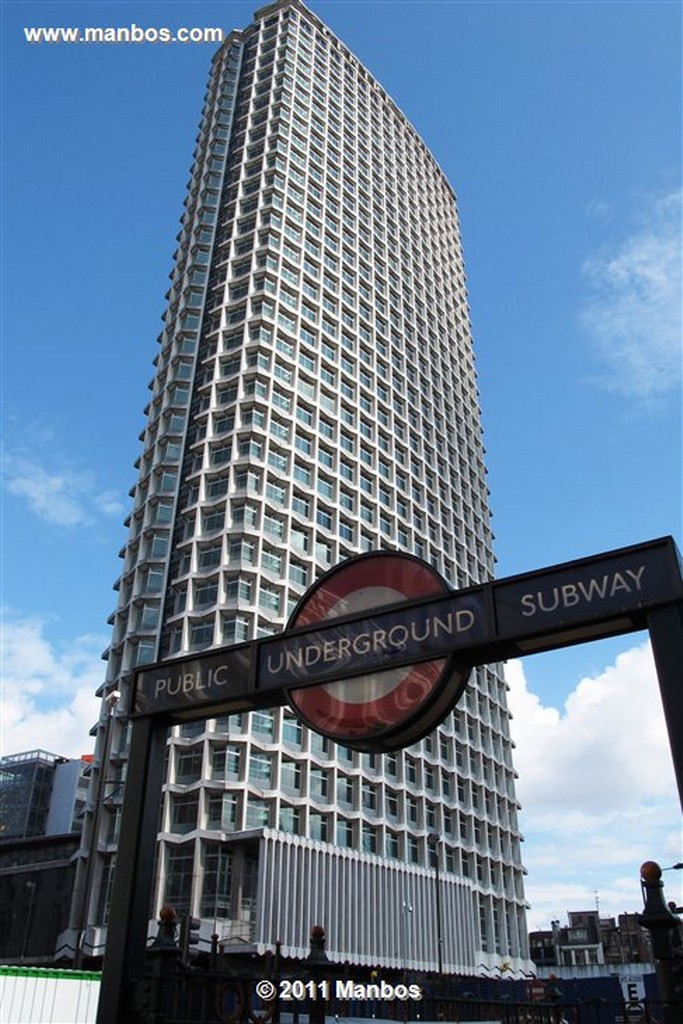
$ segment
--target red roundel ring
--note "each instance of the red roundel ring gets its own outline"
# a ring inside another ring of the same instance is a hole
[[[469,675],[470,666],[457,665],[453,657],[442,658],[344,680],[289,691],[290,704],[296,715],[313,730],[355,749],[366,751],[391,751],[409,745],[435,728],[452,708],[462,693]],[[448,593],[449,588],[439,573],[415,556],[392,552],[374,552],[351,559],[322,576],[307,592],[290,617],[287,628],[293,629],[364,611],[372,612],[414,598],[423,598]]]

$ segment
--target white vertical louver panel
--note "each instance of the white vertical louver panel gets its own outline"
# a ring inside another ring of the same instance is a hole
[[[438,960],[435,922],[435,874],[427,869],[352,851],[342,851],[328,844],[314,843],[299,836],[287,836],[266,829],[261,843],[260,870],[266,890],[276,878],[268,913],[260,914],[256,943],[261,949],[272,948],[279,939],[287,956],[308,956],[311,926],[321,924],[326,930],[326,951],[332,961],[344,962],[350,941],[357,951],[356,963],[381,966],[407,966],[415,970],[436,969]],[[475,933],[472,885],[466,879],[442,878],[441,903],[444,968],[449,971],[466,972],[474,967],[472,953]]]

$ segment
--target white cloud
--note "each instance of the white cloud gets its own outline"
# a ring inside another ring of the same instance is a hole
[[[53,459],[49,462],[39,459],[35,454],[27,455],[19,451],[13,452],[5,450],[2,456],[4,484],[9,493],[25,500],[33,513],[49,524],[61,527],[80,527],[94,525],[102,516],[118,517],[123,514],[124,504],[112,490],[99,491],[93,474],[68,467],[58,467]]]
[[[10,754],[37,748],[68,757],[75,757],[92,751],[93,739],[89,735],[90,729],[99,717],[100,701],[93,695],[104,679],[105,666],[101,659],[101,652],[107,643],[105,638],[87,635],[77,637],[69,644],[57,645],[50,642],[45,635],[46,622],[37,618],[15,618],[7,614],[3,625],[0,754]]]
[[[592,293],[581,314],[581,323],[594,340],[596,355],[607,371],[598,378],[598,384],[607,389],[647,402],[679,390],[681,376],[681,192],[668,193],[650,202],[637,229],[618,245],[608,247],[588,258],[582,269]]]
[[[511,661],[506,667],[518,779],[517,790],[522,807],[521,827],[527,838],[521,853],[529,873],[526,880],[527,897],[532,905],[530,927],[548,927],[551,918],[563,918],[568,910],[592,909],[598,896],[602,914],[613,916],[642,908],[638,880],[639,865],[650,858],[666,865],[681,860],[680,816],[673,768],[656,673],[648,642],[620,654],[614,663],[594,678],[582,678],[561,709],[546,706],[528,689],[521,661]],[[674,889],[678,878],[669,880]],[[672,890],[671,898],[681,898]]]

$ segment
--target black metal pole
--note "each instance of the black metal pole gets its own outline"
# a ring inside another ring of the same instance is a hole
[[[662,1002],[663,1024],[680,1024],[683,1019],[683,993],[678,981],[683,975],[683,959],[679,954],[674,935],[680,932],[681,923],[676,914],[671,911],[664,901],[664,891],[661,879],[662,870],[656,862],[650,860],[641,866],[641,885],[644,902],[644,911],[638,917],[639,924],[650,932],[655,964],[655,969]]]
[[[142,718],[133,723],[124,796],[121,829],[114,878],[112,900],[96,1024],[126,1024],[129,1019],[126,1004],[134,979],[142,979],[150,908],[150,897],[155,865],[160,800],[165,771],[166,723],[152,718]]]
[[[440,837],[437,834],[429,837],[431,843],[434,856],[435,876],[435,903],[436,923],[437,953],[438,973],[440,977],[443,973],[443,944],[442,927],[441,904],[440,877],[439,848]]]
[[[310,997],[308,1001],[309,1020],[310,1024],[325,1024],[327,1009],[324,994],[317,986],[320,981],[329,978],[331,965],[325,950],[325,931],[321,925],[314,925],[311,930],[310,941],[310,952],[305,962],[307,974],[313,982],[315,994]]]
[[[23,937],[20,963],[23,965],[27,956],[30,933],[33,921],[34,904],[37,885],[36,880],[27,880],[24,885],[24,890],[30,893]]]
[[[652,610],[647,613],[647,620],[658,677],[663,707],[669,738],[674,769],[681,803],[683,808],[683,608],[679,604]]]

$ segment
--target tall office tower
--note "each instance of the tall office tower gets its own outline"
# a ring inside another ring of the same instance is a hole
[[[381,86],[320,20],[297,0],[282,0],[258,11],[250,27],[229,35],[213,61],[178,243],[144,435],[103,694],[116,688],[123,696],[112,718],[104,706],[99,749],[112,752],[111,780],[126,762],[123,720],[134,670],[142,665],[278,632],[307,588],[327,569],[358,552],[389,548],[416,554],[458,588],[491,578],[493,566],[479,415],[454,191],[424,144]],[[517,813],[504,681],[498,667],[477,671],[459,708],[435,733],[400,754],[360,755],[306,730],[287,709],[242,713],[175,728],[169,739],[153,914],[164,902],[202,919],[204,938],[216,928],[224,942],[242,938],[262,950],[281,939],[285,954],[305,955],[311,924],[326,925],[328,955],[336,960],[473,973],[506,961],[514,971],[529,968]],[[117,798],[108,780],[96,824],[101,840],[84,945],[102,947],[117,832]]]

